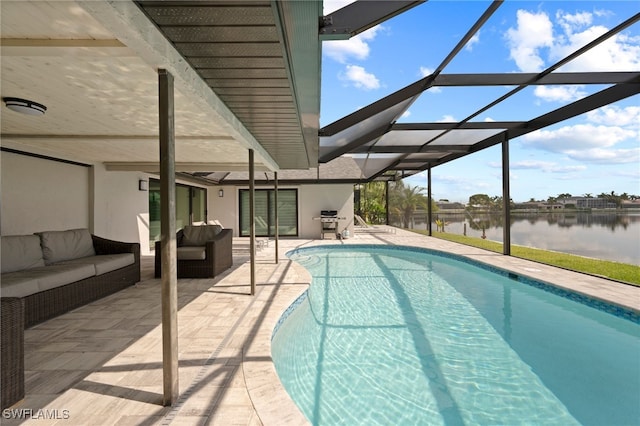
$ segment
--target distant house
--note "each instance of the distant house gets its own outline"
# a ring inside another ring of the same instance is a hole
[[[640,200],[625,200],[621,203],[620,207],[624,209],[640,209]]]
[[[570,197],[566,197],[556,201],[564,206],[572,205],[579,209],[609,209],[613,208],[614,210],[617,206],[616,203],[610,201],[604,198]]]
[[[557,202],[553,203],[548,203],[544,202],[546,203],[539,203],[538,205],[540,210],[561,210],[565,208],[565,205],[561,203]]]
[[[539,206],[544,203],[536,202],[538,201],[530,202],[532,201],[529,202],[513,203],[512,210],[521,210],[536,211],[542,208]]]
[[[464,210],[465,206],[464,204],[458,202],[438,201],[440,202],[436,202],[437,208],[438,206],[439,211],[456,210]]]

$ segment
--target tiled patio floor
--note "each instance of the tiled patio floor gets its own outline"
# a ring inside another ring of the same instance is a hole
[[[280,240],[280,263],[274,264],[275,251],[273,242],[258,253],[256,296],[249,296],[248,240],[234,239],[234,266],[216,279],[179,279],[179,368],[180,398],[173,407],[162,407],[162,357],[160,279],[153,279],[152,258],[143,259],[142,283],[29,329],[25,332],[26,398],[13,409],[32,410],[33,415],[54,416],[58,419],[15,420],[4,417],[1,424],[74,425],[276,425],[305,424],[306,420],[288,397],[277,378],[270,354],[270,340],[273,327],[282,313],[309,285],[310,277],[304,269],[286,258],[285,253],[292,248],[322,244],[398,244],[432,248],[465,255],[504,269],[583,292],[640,311],[640,288],[633,287],[415,234],[400,230],[389,232],[379,229],[343,241],[325,240]]]

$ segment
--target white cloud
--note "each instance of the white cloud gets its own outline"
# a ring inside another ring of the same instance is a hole
[[[573,86],[536,86],[534,93],[535,95],[545,101],[551,102],[556,101],[567,102],[576,100],[586,96],[587,93],[583,90],[583,86],[579,85]]]
[[[340,80],[346,81],[358,88],[366,90],[371,90],[380,88],[380,81],[376,78],[374,74],[367,72],[363,67],[355,65],[347,65],[344,73],[339,76]]]
[[[625,149],[607,150],[599,148],[594,148],[586,150],[572,150],[565,152],[569,157],[576,160],[602,164],[615,164],[640,163],[640,148]]]
[[[554,162],[539,161],[531,160],[524,160],[510,163],[510,170],[539,170],[543,172],[562,174],[570,174],[586,170],[588,168],[584,165],[562,166]],[[501,168],[502,166],[500,162],[490,162],[488,166],[495,168]]]
[[[430,75],[434,72],[434,70],[430,68],[421,66],[419,69],[419,74],[422,78],[426,77]]]
[[[401,118],[408,118],[411,114],[412,113],[408,110],[406,110],[401,116]]]
[[[435,183],[441,183],[451,185],[459,189],[466,190],[475,190],[488,188],[492,186],[488,183],[480,180],[469,179],[468,177],[462,176],[441,176],[437,175],[432,178]]]
[[[587,113],[587,119],[591,122],[598,124],[617,126],[629,126],[636,129],[640,127],[640,106],[630,106],[625,108],[621,108],[615,105],[610,105],[591,111]]]
[[[640,179],[640,169],[635,169],[637,170],[626,171],[628,170],[617,170],[612,172],[611,175],[616,176],[627,178],[636,179]]]
[[[522,161],[510,163],[510,169],[536,169],[547,170],[555,166],[556,163],[540,161],[528,160],[524,160]]]
[[[370,53],[370,48],[369,43],[372,42],[380,31],[386,30],[382,25],[377,25],[358,35],[347,40],[332,40],[323,42],[323,53],[329,57],[340,63],[347,63],[350,59],[363,60],[367,59]]]
[[[541,71],[544,67],[544,61],[541,57],[540,49],[551,47],[553,43],[553,37],[552,24],[547,14],[543,12],[537,13],[533,13],[523,10],[518,10],[517,15],[517,27],[508,29],[506,36],[510,49],[511,58],[515,61],[520,70],[526,72],[530,72]]]
[[[633,131],[621,128],[621,127],[586,124],[576,124],[578,125],[566,126],[553,130],[541,130],[522,136],[523,145],[556,153],[566,153],[568,151],[610,147],[628,138],[634,137],[636,133]]]
[[[608,31],[606,27],[594,23],[595,18],[608,15],[606,11],[566,13],[560,9],[555,16],[555,27],[550,18],[545,12],[531,12],[524,10],[518,10],[516,27],[509,28],[505,35],[510,51],[511,57],[521,72],[535,72],[540,71],[579,49]],[[595,71],[628,71],[637,70],[640,66],[640,39],[620,33],[615,35],[561,67],[560,71],[578,71],[582,72]]]
[[[587,166],[581,165],[577,165],[575,166],[554,166],[550,171],[554,173],[573,173],[582,171],[587,170]]]
[[[565,33],[570,34],[581,27],[585,27],[592,24],[593,20],[593,15],[588,12],[579,12],[575,14],[565,13],[561,10],[556,11],[556,17],[558,22],[560,26],[564,29]]]
[[[574,71],[628,71],[637,70],[640,66],[640,45],[638,41],[622,34],[618,34],[605,41],[562,67],[558,69],[565,72]],[[556,61],[582,47],[607,31],[605,27],[593,26],[580,33],[572,34],[567,38],[567,43],[558,45],[553,48],[551,59]]]
[[[468,51],[472,51],[474,45],[480,42],[480,32],[476,32],[467,43],[464,48]]]
[[[459,120],[457,120],[451,115],[445,115],[440,119],[436,121],[439,122],[456,122]]]
[[[541,130],[522,136],[522,146],[566,155],[570,159],[578,161],[606,164],[630,163],[640,161],[640,148],[628,149],[611,149],[616,144],[630,138],[638,138],[638,133],[632,130],[616,126],[610,126],[587,124],[568,126],[553,130]]]

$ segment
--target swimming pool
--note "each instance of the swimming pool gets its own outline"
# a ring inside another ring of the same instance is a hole
[[[306,268],[313,276],[312,286],[283,316],[272,336],[272,354],[278,375],[288,393],[311,422],[316,425],[495,424],[619,425],[637,424],[640,414],[640,322],[636,314],[613,307],[609,313],[575,300],[575,295],[546,291],[547,286],[507,273],[487,270],[470,261],[422,249],[403,247],[349,245],[299,249],[287,254]]]

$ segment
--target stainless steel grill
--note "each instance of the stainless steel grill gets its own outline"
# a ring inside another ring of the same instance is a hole
[[[339,229],[339,221],[346,218],[337,216],[338,212],[337,210],[321,210],[319,217],[314,218],[314,220],[319,220],[321,223],[321,233],[320,238],[324,240],[326,235],[332,235],[338,240],[341,236]]]

